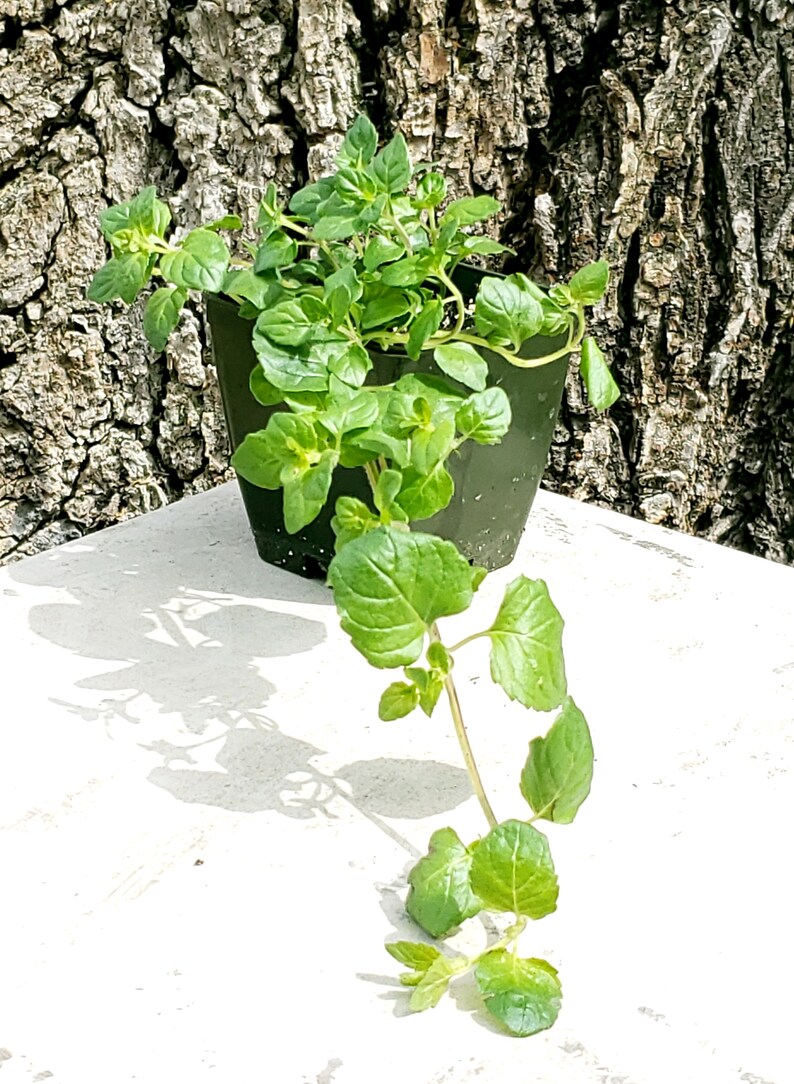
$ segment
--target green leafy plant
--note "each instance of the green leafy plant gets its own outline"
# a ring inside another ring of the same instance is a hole
[[[585,308],[598,302],[607,288],[608,268],[602,261],[584,267],[567,282],[545,290],[522,274],[483,277],[471,304],[456,283],[456,269],[465,259],[510,251],[470,229],[499,211],[499,202],[485,195],[447,201],[447,179],[430,166],[413,166],[401,134],[379,149],[377,131],[363,115],[345,136],[334,173],[304,187],[284,206],[272,184],[259,205],[256,240],[242,243],[245,258],[233,257],[220,231],[241,230],[241,220],[231,215],[177,237],[169,233],[171,214],[152,187],[102,215],[101,226],[112,255],[90,283],[89,299],[130,303],[152,279],[157,284],[144,309],[144,330],[153,347],[162,351],[191,291],[220,292],[238,303],[241,315],[253,321],[253,344],[259,363],[251,375],[250,391],[261,404],[279,407],[263,430],[247,436],[232,457],[238,474],[259,487],[282,490],[286,530],[300,532],[325,506],[337,467],[363,468],[371,487],[371,504],[350,496],[337,499],[333,521],[337,547],[327,575],[343,625],[354,646],[373,667],[403,671],[380,697],[379,718],[393,721],[419,708],[429,717],[445,694],[472,785],[489,827],[485,836],[465,845],[451,827],[437,832],[409,876],[408,913],[430,937],[440,940],[483,911],[512,917],[499,940],[474,957],[450,954],[425,941],[390,943],[386,949],[408,969],[402,977],[415,1011],[435,1006],[454,976],[473,969],[486,1009],[514,1035],[529,1035],[552,1025],[560,1008],[561,989],[556,970],[547,961],[517,956],[517,941],[527,924],[556,910],[558,885],[547,837],[535,826],[539,820],[570,824],[590,789],[594,756],[587,722],[569,694],[562,650],[562,622],[543,581],[520,576],[509,584],[491,626],[453,645],[443,641],[438,621],[468,609],[486,570],[472,566],[451,542],[410,527],[447,507],[455,490],[448,463],[465,442],[499,444],[511,425],[511,403],[501,387],[488,384],[488,354],[529,369],[581,350],[581,373],[593,405],[604,410],[619,395],[602,353],[586,332]],[[533,816],[497,821],[472,754],[453,677],[459,653],[477,637],[489,641],[491,677],[511,699],[538,713],[557,713],[545,735],[532,740],[519,788]],[[415,359],[430,352],[437,374],[406,373],[389,382],[379,381],[372,355],[384,352]],[[540,359],[522,355],[523,344],[537,335],[556,336],[559,345]]]

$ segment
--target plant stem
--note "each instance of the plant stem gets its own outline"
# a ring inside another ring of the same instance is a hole
[[[479,638],[487,637],[488,633],[487,631],[479,631],[481,632],[474,633],[466,637],[454,645],[446,649],[451,653],[453,653],[467,644]]]
[[[498,823],[485,791],[468,737],[455,684],[451,674],[447,674],[444,684],[449,702],[455,730],[472,787],[490,828],[494,828]],[[431,641],[441,641],[437,627],[434,623],[430,630]]]
[[[374,496],[377,487],[379,472],[374,462],[364,463],[364,467],[370,487]]]

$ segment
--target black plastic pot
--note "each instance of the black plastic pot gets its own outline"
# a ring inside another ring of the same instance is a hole
[[[414,525],[455,542],[468,559],[491,570],[506,565],[513,559],[544,470],[562,396],[567,367],[567,356],[535,369],[519,369],[492,353],[482,350],[490,368],[489,384],[500,384],[510,397],[513,421],[509,432],[498,446],[485,446],[468,441],[448,465],[456,486],[452,503],[438,515]],[[318,518],[296,535],[288,534],[284,528],[281,491],[264,490],[238,479],[260,558],[306,577],[323,577],[334,552],[334,536],[330,523],[337,496],[355,496],[371,505],[371,497],[364,470],[336,469],[329,500]],[[213,352],[231,445],[235,450],[247,434],[264,428],[275,408],[260,406],[249,390],[249,376],[257,362],[251,342],[252,323],[239,317],[236,304],[215,295],[206,300]],[[406,372],[437,372],[430,351],[415,362],[390,355],[373,353],[375,379],[386,384]],[[538,358],[562,346],[565,340],[536,337],[526,343],[521,355]],[[458,267],[455,277],[462,291],[472,297],[483,274],[478,268]]]

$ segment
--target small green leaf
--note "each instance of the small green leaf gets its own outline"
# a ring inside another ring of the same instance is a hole
[[[391,194],[402,191],[409,183],[412,173],[409,153],[406,141],[399,131],[394,137],[373,159],[369,168],[369,172],[378,183],[384,192]]]
[[[351,166],[341,166],[334,178],[337,192],[345,199],[352,199],[359,203],[373,203],[378,193],[377,185],[371,176],[362,169]]]
[[[178,286],[212,292],[218,292],[222,288],[229,262],[229,252],[224,242],[217,234],[205,229],[195,229],[188,234],[177,251],[162,255],[160,261],[160,267],[164,278]]]
[[[228,230],[237,230],[242,229],[243,223],[239,216],[232,214],[227,214],[205,226],[203,228],[211,231]]]
[[[269,234],[266,240],[260,245],[256,251],[253,270],[258,273],[271,269],[287,267],[296,261],[298,250],[297,243],[282,231],[278,230]]]
[[[420,532],[408,532],[390,527],[381,527],[344,546],[331,563],[328,575],[344,630],[350,635],[354,645],[372,665],[380,668],[410,665],[421,655],[428,630],[439,617],[460,612],[468,607],[472,598],[470,565],[452,543]]]
[[[426,341],[439,329],[443,315],[443,306],[441,301],[436,298],[426,302],[418,316],[410,323],[406,352],[411,359],[418,360]]]
[[[475,896],[469,883],[469,875],[473,858],[472,851],[463,844],[452,828],[442,828],[431,835],[428,853],[413,867],[408,877],[410,889],[406,904],[407,911],[420,926],[433,937],[442,937],[457,927],[466,919],[478,913],[482,907],[481,901]]]
[[[440,222],[440,226],[453,221],[460,226],[467,226],[485,219],[497,213],[501,207],[499,201],[487,195],[482,195],[474,197],[467,197],[453,201],[447,208]]]
[[[415,254],[404,258],[396,262],[386,265],[381,272],[381,280],[384,285],[393,287],[419,285],[426,278],[433,261],[432,256],[425,254]]]
[[[609,264],[604,260],[588,264],[577,272],[568,283],[568,289],[572,298],[581,305],[589,306],[594,305],[604,296],[608,285],[609,277]]]
[[[288,208],[298,217],[310,222],[316,222],[318,210],[323,203],[329,199],[334,192],[334,183],[332,177],[325,177],[302,188],[291,197]]]
[[[390,511],[400,491],[402,484],[402,475],[400,471],[392,469],[387,469],[380,472],[373,496],[376,508],[382,513]]]
[[[112,244],[114,235],[122,231],[136,230],[144,236],[152,234],[162,239],[171,219],[171,213],[166,204],[156,198],[156,186],[147,186],[132,199],[121,204],[112,206],[100,215],[100,227],[103,234]]]
[[[335,437],[340,437],[352,431],[368,428],[376,419],[378,415],[378,403],[376,397],[371,391],[362,391],[343,401],[332,402],[318,415],[316,420]]]
[[[562,648],[562,618],[550,598],[545,582],[521,576],[508,585],[495,622],[487,632],[492,641],[491,654],[491,676],[505,691],[510,699],[516,699],[525,707],[543,711],[552,710],[561,704],[567,689]]]
[[[264,489],[275,490],[281,488],[282,461],[274,452],[269,438],[264,430],[247,434],[232,456],[231,465],[240,477],[254,485]]]
[[[253,345],[265,376],[275,387],[287,392],[323,392],[329,387],[329,373],[326,365],[320,358],[310,357],[304,348],[282,348],[273,343],[255,328],[253,336]]]
[[[257,365],[252,371],[249,380],[249,388],[253,396],[261,405],[268,406],[276,405],[284,401],[284,392],[268,381],[261,367]]]
[[[357,224],[358,212],[357,208],[352,208],[344,214],[331,215],[320,218],[313,228],[313,236],[318,240],[341,240],[349,238],[359,231]]]
[[[86,295],[89,300],[99,302],[107,302],[119,298],[129,305],[149,279],[149,260],[146,253],[126,253],[112,258],[95,273]]]
[[[523,959],[504,949],[497,949],[482,956],[476,966],[475,974],[478,986],[484,998],[487,1010],[515,1036],[526,1037],[551,1027],[557,1018],[561,1004],[562,993],[556,970],[543,959]]]
[[[143,326],[146,337],[155,350],[160,351],[164,349],[170,335],[179,322],[180,314],[187,297],[186,291],[177,287],[171,286],[158,288],[148,300],[143,317]]]
[[[328,369],[348,386],[357,388],[363,385],[367,375],[372,368],[372,360],[366,350],[357,343],[351,343],[348,349],[338,356],[331,359],[328,363]]]
[[[364,255],[364,266],[367,271],[373,271],[385,263],[391,262],[398,259],[404,254],[405,250],[403,245],[380,235],[376,235],[368,242]]]
[[[396,682],[388,686],[380,698],[378,713],[381,721],[392,721],[408,715],[418,706],[420,697],[418,688],[414,683]]]
[[[417,1011],[423,1011],[436,1005],[448,988],[451,978],[455,975],[468,968],[470,962],[465,957],[451,958],[439,955],[428,968],[414,990],[409,1003],[412,1010]]]
[[[411,311],[411,302],[405,293],[399,290],[381,287],[379,283],[375,289],[370,288],[365,293],[363,299],[364,306],[361,319],[362,330],[369,330],[381,326],[391,327],[403,316]]]
[[[290,533],[296,533],[315,519],[325,505],[331,485],[333,472],[338,462],[338,453],[330,449],[323,452],[317,462],[308,467],[293,467],[287,474],[283,469],[281,477],[284,493],[284,519],[286,530]]]
[[[427,400],[421,396],[406,395],[394,388],[389,392],[382,418],[383,430],[390,435],[403,438],[410,436],[418,429],[429,424],[432,417],[431,407]]]
[[[304,311],[298,301],[292,300],[282,302],[263,312],[256,321],[254,344],[258,351],[256,339],[257,335],[262,335],[274,343],[282,345],[298,346],[306,342],[314,333],[316,324]]]
[[[439,672],[419,667],[407,667],[405,671],[406,677],[412,682],[418,691],[419,699],[419,705],[424,713],[431,718],[444,687],[443,677]]]
[[[403,473],[403,487],[397,502],[410,523],[428,519],[448,506],[454,494],[454,482],[450,474],[442,464],[438,464],[427,473],[423,473],[412,467],[407,467]]]
[[[473,586],[475,593],[488,574],[488,569],[482,566],[474,565],[472,566],[473,580]]]
[[[256,228],[266,236],[270,234],[277,226],[280,219],[280,211],[277,188],[273,182],[269,182],[259,206],[256,224]]]
[[[403,941],[385,943],[385,947],[387,952],[400,963],[417,971],[426,971],[429,967],[441,954],[436,947],[428,944]]]
[[[363,114],[357,117],[345,136],[337,158],[338,163],[356,166],[367,165],[371,160],[377,150],[378,138],[377,130],[369,119]]]
[[[243,299],[248,300],[260,311],[277,303],[284,298],[286,292],[273,274],[257,274],[249,268],[228,272],[222,288],[223,293],[239,301]]]
[[[507,252],[515,254],[515,250],[508,247],[487,237],[475,236],[469,236],[464,239],[461,245],[462,250],[467,254],[474,253],[481,255],[495,255]]]
[[[568,824],[573,821],[578,810],[589,794],[593,772],[593,746],[588,726],[584,716],[569,696],[564,702],[560,713],[545,736],[531,740],[529,755],[521,775],[521,792],[537,817],[561,824]]]
[[[580,371],[591,403],[597,410],[605,410],[612,406],[620,396],[620,391],[612,376],[603,354],[594,339],[588,336],[582,341]]]
[[[508,431],[512,420],[509,398],[501,387],[494,386],[475,393],[466,400],[455,415],[456,427],[465,439],[472,439],[481,444],[489,445],[498,444]]]
[[[331,521],[331,526],[336,536],[336,546],[337,552],[349,542],[380,526],[380,521],[361,500],[352,497],[342,496],[337,499],[335,507],[335,514]]]
[[[421,208],[429,208],[438,206],[446,198],[447,184],[445,177],[437,172],[426,172],[417,183],[414,203]]]
[[[496,826],[478,843],[473,853],[470,878],[471,889],[487,909],[540,919],[557,909],[558,883],[546,837],[526,821],[509,820]]]
[[[462,342],[449,342],[436,347],[434,351],[435,362],[444,373],[453,379],[476,391],[481,391],[485,388],[488,371],[487,363],[472,345]]]
[[[543,308],[533,296],[509,278],[501,279],[486,277],[481,282],[475,301],[475,325],[479,333],[484,336],[494,333],[512,342],[517,349],[524,340],[537,334],[543,322]]]
[[[452,657],[444,645],[440,641],[435,641],[429,645],[426,655],[427,659],[430,666],[438,670],[444,675],[448,674],[452,670],[453,661]]]

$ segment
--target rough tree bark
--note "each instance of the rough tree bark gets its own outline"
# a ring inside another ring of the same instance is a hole
[[[540,278],[565,275],[590,258],[605,256],[614,276],[597,328],[626,394],[607,419],[592,416],[572,379],[546,479],[550,488],[785,561],[794,562],[794,439],[792,435],[794,311],[794,0],[182,0],[0,0],[0,553],[10,560],[207,487],[228,476],[226,443],[199,310],[191,316],[163,359],[144,346],[139,311],[102,311],[84,300],[84,289],[103,252],[95,219],[103,207],[155,182],[186,226],[230,210],[249,211],[269,179],[289,190],[324,168],[346,127],[362,107],[386,130],[399,123],[416,156],[442,161],[459,191],[487,191],[506,201],[502,235]]]

